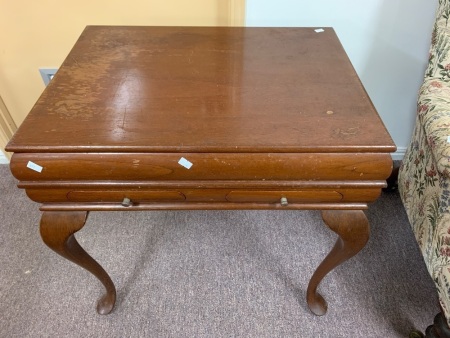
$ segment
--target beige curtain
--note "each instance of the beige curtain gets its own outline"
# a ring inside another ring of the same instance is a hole
[[[10,160],[11,154],[5,152],[5,147],[17,129],[17,127],[12,118],[1,96],[0,97],[0,148],[2,152],[7,156]]]

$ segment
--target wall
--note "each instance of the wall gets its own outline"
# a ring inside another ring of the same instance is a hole
[[[428,50],[437,0],[366,0],[347,0],[343,1],[329,0],[302,1],[294,0],[247,0],[246,26],[279,26],[334,27],[343,45],[374,104],[399,148],[393,159],[401,159],[410,140],[414,123],[417,93],[422,80],[428,56]]]
[[[0,93],[16,125],[19,126],[45,87],[38,68],[58,68],[86,25],[175,25],[212,26],[229,24],[229,15],[232,8],[244,7],[242,0],[114,0],[84,0],[68,1],[46,0],[37,1],[19,0],[0,0]]]

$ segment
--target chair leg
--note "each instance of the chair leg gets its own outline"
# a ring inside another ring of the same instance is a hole
[[[426,330],[426,338],[450,338],[450,329],[444,316],[441,311],[440,313],[439,313],[435,316],[433,325],[430,325]]]
[[[425,332],[425,336],[422,332],[414,330],[410,332],[408,337],[411,338],[450,338],[450,329],[442,312],[440,312],[435,316],[433,325],[428,326]]]
[[[387,183],[387,187],[382,190],[387,191],[396,191],[398,188],[398,183],[399,167],[395,167],[392,172],[390,176],[388,177],[386,181]]]

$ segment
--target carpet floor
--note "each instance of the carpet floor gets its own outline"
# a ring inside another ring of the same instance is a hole
[[[40,206],[29,200],[23,190],[18,189],[7,165],[0,166],[0,337],[307,337],[406,337],[412,328],[424,329],[439,311],[435,288],[427,272],[397,193],[386,193],[366,211],[371,227],[371,238],[365,248],[356,256],[331,272],[318,288],[329,304],[327,315],[317,317],[308,310],[305,298],[308,281],[315,269],[334,244],[336,237],[323,223],[319,211],[167,211],[135,212],[91,212],[85,227],[77,233],[77,240],[109,273],[119,293],[115,309],[107,316],[98,315],[95,309],[96,301],[103,291],[101,284],[89,273],[57,255],[44,245],[39,235]]]

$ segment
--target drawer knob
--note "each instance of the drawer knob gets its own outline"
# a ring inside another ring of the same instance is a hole
[[[286,197],[282,197],[280,201],[281,205],[284,206],[288,206],[288,201]]]
[[[129,198],[125,197],[122,202],[121,204],[123,205],[121,206],[128,207],[132,206],[133,203],[132,202]]]

